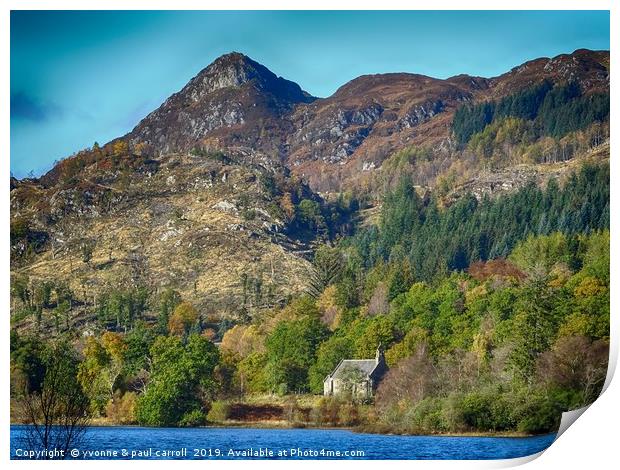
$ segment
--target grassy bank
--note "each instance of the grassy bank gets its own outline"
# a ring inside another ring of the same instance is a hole
[[[400,424],[386,424],[377,417],[374,406],[365,404],[358,404],[312,394],[298,395],[253,394],[241,398],[215,401],[207,415],[206,421],[198,426],[215,427],[230,427],[272,429],[345,429],[360,433],[394,435],[431,435],[451,437],[529,437],[536,434],[516,431],[487,431],[465,430],[457,432],[447,432],[443,430],[419,429],[413,426],[404,426]],[[106,417],[92,419],[91,426],[111,426],[128,425]]]

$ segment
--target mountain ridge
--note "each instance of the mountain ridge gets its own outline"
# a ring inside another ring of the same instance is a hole
[[[331,96],[323,98],[313,97],[298,85],[277,75],[244,54],[233,52],[219,57],[193,77],[181,90],[173,94],[156,109],[143,118],[129,133],[110,142],[126,141],[131,148],[142,146],[152,156],[187,152],[197,149],[212,151],[241,150],[258,158],[284,164],[295,174],[308,181],[316,191],[333,192],[354,188],[359,175],[376,170],[394,152],[409,146],[430,147],[440,155],[455,147],[451,137],[451,122],[457,108],[466,104],[497,100],[545,80],[558,83],[574,80],[582,87],[584,94],[609,91],[609,52],[578,49],[574,53],[530,60],[497,77],[485,78],[462,74],[443,79],[405,72],[362,75],[340,86]],[[52,183],[57,169],[53,168],[40,179]]]

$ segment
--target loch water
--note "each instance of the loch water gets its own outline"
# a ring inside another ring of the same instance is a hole
[[[228,428],[213,427],[199,428],[153,428],[124,427],[89,427],[78,448],[70,450],[67,459],[304,459],[501,459],[521,457],[540,452],[550,446],[555,438],[554,434],[530,437],[464,437],[442,436],[403,436],[359,433],[348,430],[324,429],[288,429]],[[11,429],[11,459],[28,458],[25,438],[27,426],[13,425]]]

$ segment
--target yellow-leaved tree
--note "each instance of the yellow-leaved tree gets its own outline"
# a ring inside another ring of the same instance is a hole
[[[169,318],[168,327],[170,334],[180,336],[182,336],[189,333],[190,329],[195,325],[198,319],[198,313],[193,305],[188,302],[181,302],[175,309],[173,313]]]

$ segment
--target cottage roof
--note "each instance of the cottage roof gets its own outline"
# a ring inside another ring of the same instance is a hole
[[[342,360],[331,375],[332,378],[343,378],[349,371],[357,369],[361,372],[366,376],[370,376],[377,366],[378,362],[374,359],[366,359],[364,360]]]

